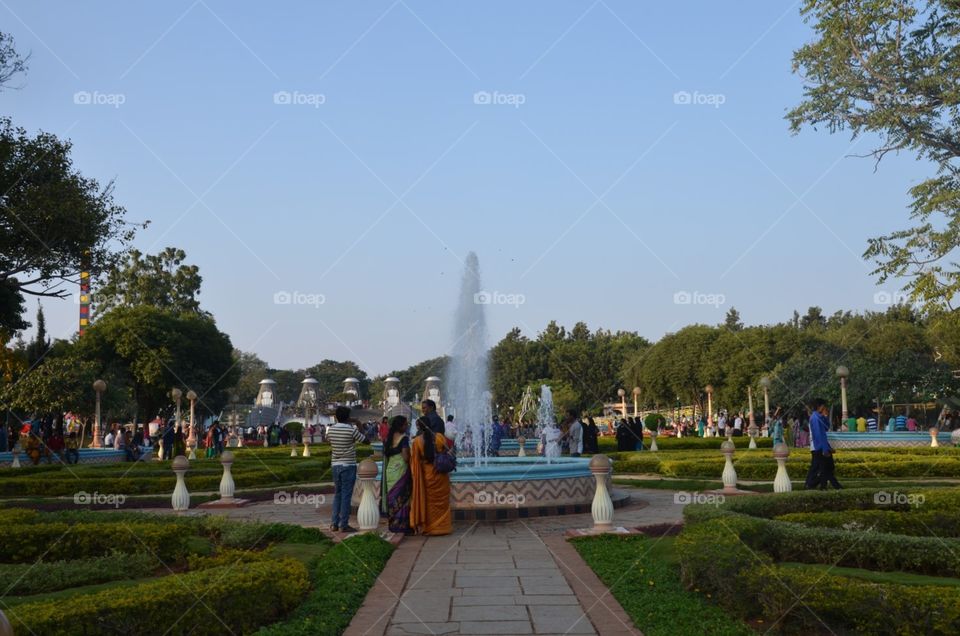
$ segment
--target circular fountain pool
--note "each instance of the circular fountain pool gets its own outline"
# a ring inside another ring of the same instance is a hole
[[[589,469],[589,458],[560,457],[551,461],[538,457],[490,457],[476,467],[473,457],[459,458],[457,470],[451,474],[451,506],[457,519],[474,519],[487,520],[531,517],[562,514],[589,513],[597,482]],[[624,504],[629,497],[621,493],[614,493],[615,507]],[[383,466],[378,462],[378,471]]]

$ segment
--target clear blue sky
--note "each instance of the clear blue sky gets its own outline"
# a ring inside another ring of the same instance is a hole
[[[806,307],[876,309],[870,264],[860,258],[867,238],[907,224],[906,191],[927,169],[908,157],[890,157],[875,174],[872,160],[844,156],[868,150],[869,138],[852,149],[849,137],[810,131],[792,137],[782,115],[800,99],[800,80],[789,71],[792,51],[812,36],[798,14],[799,1],[745,0],[738,2],[426,2],[419,0],[360,2],[43,2],[2,0],[2,26],[32,58],[24,87],[1,95],[2,111],[31,131],[42,129],[73,140],[76,165],[88,176],[116,182],[116,196],[132,220],[152,220],[135,244],[144,251],[179,245],[205,277],[201,301],[239,348],[256,352],[275,367],[303,367],[325,358],[354,359],[373,375],[447,352],[461,266],[469,249],[478,252],[487,290],[524,295],[524,305],[490,305],[487,319],[494,342],[515,325],[532,336],[550,320],[637,331],[652,340],[692,322],[718,323],[732,304],[747,323],[777,322]],[[66,338],[75,330],[77,309],[71,300],[45,303],[52,335]],[[675,304],[678,290],[724,295],[722,306]],[[274,304],[280,291],[322,295],[322,306]],[[705,104],[676,104],[680,90]]]

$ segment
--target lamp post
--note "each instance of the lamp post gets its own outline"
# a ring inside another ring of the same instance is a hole
[[[705,388],[707,395],[707,421],[708,429],[712,431],[712,394],[714,389],[712,385],[708,384]]]
[[[93,433],[92,448],[103,448],[103,439],[101,423],[101,398],[103,393],[106,389],[106,384],[102,379],[98,379],[93,384],[93,388],[96,394],[95,419],[93,429]]]
[[[764,425],[769,427],[769,388],[771,384],[771,380],[768,376],[764,376],[760,379],[760,383],[763,388],[764,396]]]
[[[755,422],[752,397],[752,387],[748,385],[748,408],[749,412],[748,417],[748,431],[750,438],[749,448],[753,449],[757,448],[755,440],[758,433],[758,429]]]
[[[198,397],[196,393],[192,390],[189,390],[186,396],[190,404],[189,429],[187,444],[189,451],[188,459],[192,460],[196,458],[195,450],[197,445],[197,441],[195,421],[195,404]]]
[[[174,387],[170,393],[171,397],[174,401],[176,406],[175,415],[175,426],[174,430],[180,427],[181,413],[181,403],[182,393],[181,389]]]
[[[633,399],[633,410],[635,419],[639,415],[638,410],[638,400],[641,390],[639,387],[634,387],[632,391]]]
[[[626,406],[625,399],[626,392],[623,388],[619,388],[616,394],[620,397],[621,405],[621,409],[622,417],[626,418],[627,416]]]
[[[844,423],[845,423],[848,417],[847,394],[846,390],[847,388],[847,379],[849,375],[849,371],[847,367],[841,365],[837,367],[836,372],[840,379],[841,389],[841,408],[842,414],[841,416]]]

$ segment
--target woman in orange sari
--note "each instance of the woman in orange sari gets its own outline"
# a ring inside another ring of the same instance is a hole
[[[432,462],[437,453],[446,452],[446,440],[443,435],[432,431],[424,418],[420,418],[417,422],[420,432],[411,444],[410,459],[410,468],[412,480],[412,496],[410,502],[410,526],[417,534],[428,535],[443,535],[452,533],[452,515],[450,505],[450,476],[436,471]]]

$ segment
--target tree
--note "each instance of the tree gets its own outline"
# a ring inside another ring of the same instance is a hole
[[[137,250],[131,250],[124,261],[117,264],[105,274],[105,281],[99,290],[93,294],[93,305],[95,312],[101,314],[116,306],[152,305],[176,312],[201,313],[198,296],[201,290],[202,278],[196,265],[183,265],[187,254],[180,248],[168,247],[156,255],[145,255]]]
[[[259,382],[268,377],[268,364],[253,353],[245,352],[235,349],[233,353],[234,362],[240,370],[240,375],[234,390],[239,403],[248,404],[253,403],[259,388]]]
[[[956,88],[960,79],[960,60],[956,53],[960,40],[960,4],[952,0],[805,0],[801,13],[813,26],[817,39],[794,52],[793,70],[804,78],[804,100],[786,115],[795,134],[805,125],[825,125],[831,133],[848,130],[853,138],[866,134],[878,135],[880,142],[868,155],[878,163],[889,153],[905,151],[930,162],[934,175],[911,188],[910,216],[915,226],[870,239],[864,257],[875,260],[879,283],[898,277],[908,278],[905,289],[928,309],[954,309],[953,297],[960,289],[960,275],[953,251],[960,246],[960,121],[957,115],[960,93]]]
[[[44,132],[32,138],[21,128],[15,128],[8,118],[0,118],[0,192],[5,193],[0,199],[0,307],[5,311],[0,317],[0,327],[13,331],[23,328],[17,309],[23,294],[52,297],[66,297],[70,292],[63,285],[76,282],[83,264],[93,272],[110,268],[119,256],[117,247],[123,248],[133,238],[135,227],[124,223],[125,210],[113,201],[112,183],[102,187],[94,180],[85,178],[73,168],[70,156],[71,144]]]
[[[47,336],[45,324],[45,319],[42,307],[38,304],[36,320],[37,330],[34,339],[28,344],[25,352],[28,365],[32,366],[39,362],[46,354],[52,344]]]
[[[353,377],[359,380],[361,399],[368,397],[370,381],[365,371],[356,363],[352,361],[340,361],[325,359],[319,363],[308,368],[305,373],[318,380],[318,387],[321,396],[330,396],[343,392],[343,381],[348,377]],[[419,378],[421,386],[423,378]]]
[[[744,326],[739,313],[733,306],[728,311],[725,318],[724,327],[731,331],[738,331],[743,330]]]
[[[15,76],[26,72],[29,55],[25,57],[21,56],[16,49],[14,39],[11,35],[0,32],[0,90],[4,90]]]
[[[237,383],[241,371],[234,362],[232,345],[228,336],[218,330],[213,320],[197,314],[183,313],[178,314],[153,306],[141,305],[130,307],[118,307],[103,315],[76,344],[80,359],[98,360],[101,365],[101,375],[110,375],[128,386],[131,399],[137,406],[137,414],[149,420],[163,409],[171,407],[169,392],[175,385],[185,391],[193,389],[200,398],[197,404],[200,413],[216,414],[228,401],[228,391]]]
[[[817,329],[825,327],[827,323],[827,319],[823,316],[822,309],[818,306],[812,306],[808,308],[807,313],[801,318],[800,325],[802,329]]]

